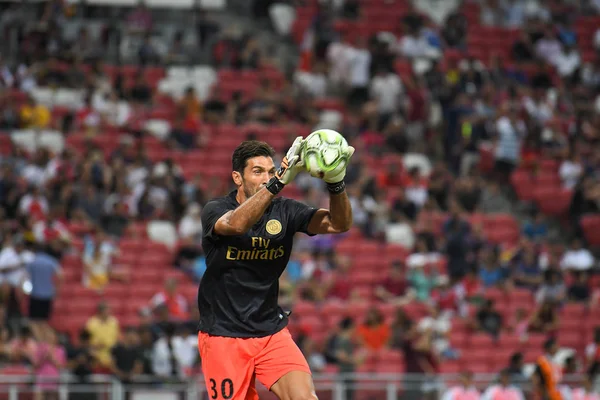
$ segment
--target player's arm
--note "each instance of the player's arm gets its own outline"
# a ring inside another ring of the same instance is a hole
[[[268,207],[275,195],[269,191],[265,186],[234,210],[231,210],[222,215],[215,224],[214,231],[217,235],[228,236],[237,235],[241,235],[247,232],[253,225],[257,223]]]
[[[346,192],[344,178],[346,174],[346,163],[340,168],[325,174],[322,179],[326,182],[327,189],[330,194],[330,210],[320,209],[313,215],[308,227],[308,232],[312,234],[342,233],[348,231],[352,225],[352,210],[348,196]],[[349,161],[354,152],[354,148],[349,146],[347,152],[347,158]]]
[[[341,194],[330,194],[330,209],[321,209],[317,210],[311,219],[308,228],[309,233],[314,234],[334,234],[346,232],[352,227],[352,210],[347,193],[344,190]]]

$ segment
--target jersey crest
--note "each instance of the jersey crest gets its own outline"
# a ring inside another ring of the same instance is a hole
[[[266,224],[266,232],[272,235],[276,235],[280,233],[282,229],[282,225],[279,221],[275,219],[270,219]]]

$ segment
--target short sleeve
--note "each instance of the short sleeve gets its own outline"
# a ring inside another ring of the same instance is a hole
[[[202,210],[201,217],[201,221],[203,229],[203,238],[215,240],[217,236],[214,232],[214,227],[219,218],[223,215],[230,210],[225,203],[221,201],[215,200],[207,203]]]
[[[314,237],[314,234],[308,233],[308,227],[311,220],[317,210],[317,208],[309,206],[305,204],[295,200],[291,199],[287,199],[286,204],[286,211],[290,217],[290,226],[294,233],[301,232]]]

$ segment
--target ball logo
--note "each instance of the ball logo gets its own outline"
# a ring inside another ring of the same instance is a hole
[[[282,229],[282,225],[281,224],[278,220],[272,219],[267,222],[266,226],[266,230],[269,234],[274,235],[278,234],[280,233]]]

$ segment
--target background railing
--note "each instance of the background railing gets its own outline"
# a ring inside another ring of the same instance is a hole
[[[204,400],[211,398],[204,385],[202,375],[188,380],[160,380],[155,377],[141,376],[128,383],[124,383],[108,375],[92,375],[83,383],[74,379],[71,375],[65,374],[58,379],[41,381],[30,375],[0,375],[0,399],[19,400],[30,397],[41,386],[58,394],[58,400],[84,399],[89,400]],[[456,374],[424,375],[400,374],[373,374],[358,373],[354,374],[314,374],[314,380],[319,400],[406,400],[439,399],[445,389],[457,383],[459,378]],[[495,382],[496,375],[478,374],[474,378],[475,385],[482,390]],[[257,382],[261,400],[277,399]],[[531,388],[527,381],[519,385],[527,395]],[[579,376],[567,376],[565,382],[580,382]]]

